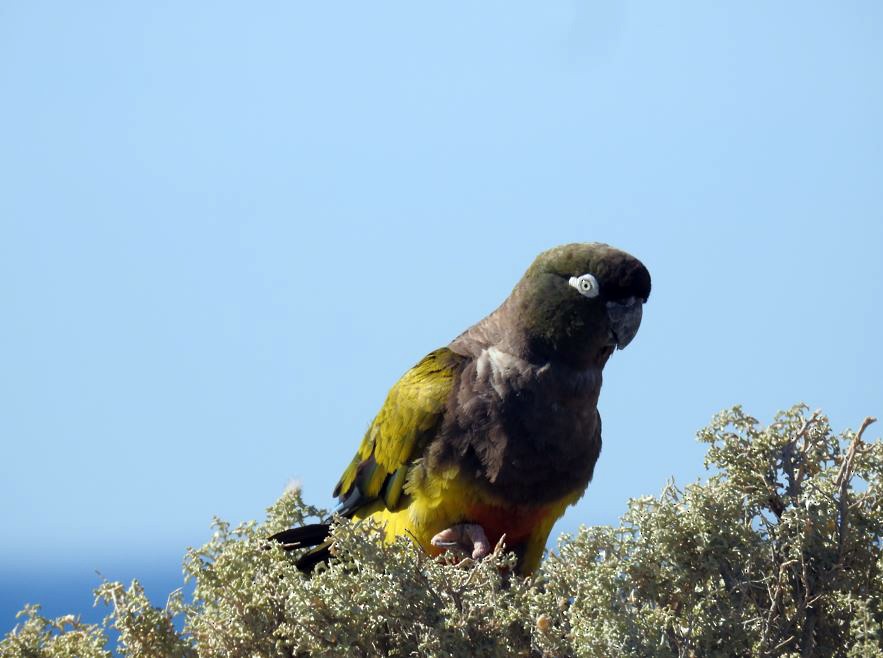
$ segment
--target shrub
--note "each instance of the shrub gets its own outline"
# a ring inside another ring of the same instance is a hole
[[[196,585],[188,601],[178,592],[163,609],[151,607],[140,584],[103,583],[95,595],[112,609],[101,626],[83,625],[72,617],[45,620],[35,605],[24,609],[20,624],[0,642],[2,658],[106,658],[109,627],[118,630],[117,653],[133,658],[344,656],[883,656],[883,552],[883,444],[861,439],[870,418],[857,431],[834,435],[825,416],[797,405],[764,427],[737,407],[717,415],[698,437],[708,445],[709,479],[680,488],[670,482],[659,496],[632,499],[618,527],[582,527],[574,537],[565,536],[532,578],[513,576],[514,557],[500,547],[482,561],[428,558],[404,539],[384,546],[371,524],[337,521],[333,561],[307,577],[297,571],[290,556],[264,537],[325,513],[304,504],[299,492],[290,492],[270,508],[264,524],[246,523],[234,529],[217,520],[213,537],[204,547],[187,552],[184,575]]]

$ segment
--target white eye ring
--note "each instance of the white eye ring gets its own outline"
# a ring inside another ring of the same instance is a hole
[[[598,296],[600,292],[600,288],[597,279],[591,274],[587,273],[577,277],[570,277],[569,284],[576,289],[579,293],[588,298],[593,298]]]

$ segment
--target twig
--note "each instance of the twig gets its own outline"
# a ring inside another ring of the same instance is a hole
[[[793,483],[795,491],[791,494],[799,497],[800,491],[800,485],[804,477],[804,472],[807,461],[808,435],[808,431],[811,426],[817,422],[821,414],[821,410],[816,410],[803,424],[801,428],[798,432],[793,442],[795,446],[799,438],[803,437],[804,441],[803,454],[796,478]]]
[[[779,567],[779,575],[774,592],[771,598],[771,605],[767,617],[764,631],[761,640],[761,646],[765,646],[770,640],[769,635],[772,628],[772,624],[775,613],[780,604],[782,589],[782,578],[786,568],[798,562],[797,558],[782,563]],[[766,653],[770,654],[772,650],[768,650]],[[777,645],[777,648],[782,645]]]
[[[863,421],[859,430],[848,447],[846,456],[839,470],[836,482],[838,487],[841,486],[844,479],[848,479],[849,473],[848,472],[852,470],[854,457],[859,445],[860,445],[862,436],[867,427],[874,423],[877,419],[873,417],[866,417]]]
[[[792,634],[782,641],[774,647],[767,651],[767,655],[775,655],[778,650],[794,639],[794,635]]]
[[[849,509],[848,502],[848,489],[853,474],[855,457],[862,442],[862,436],[867,427],[877,420],[872,417],[865,417],[859,430],[851,442],[839,470],[835,485],[839,490],[840,495],[839,504],[838,535],[838,564],[842,556],[846,535],[846,526]]]

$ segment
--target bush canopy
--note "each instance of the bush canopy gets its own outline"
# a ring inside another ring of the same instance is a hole
[[[486,559],[429,558],[403,538],[390,545],[381,544],[376,526],[337,520],[332,561],[309,576],[296,571],[293,557],[265,538],[280,530],[324,517],[326,512],[305,504],[299,491],[288,492],[269,509],[265,523],[248,522],[235,528],[217,519],[212,540],[184,557],[184,578],[194,584],[192,595],[173,593],[164,609],[152,606],[139,583],[104,582],[95,590],[96,602],[108,603],[110,612],[101,625],[82,624],[74,615],[47,620],[36,605],[24,608],[17,626],[0,641],[1,658],[107,658],[115,653],[131,658],[346,656],[804,656],[883,657],[883,561],[883,442],[862,439],[870,418],[855,432],[832,433],[827,417],[800,404],[780,414],[766,427],[737,407],[721,413],[697,437],[707,444],[708,479],[680,488],[669,482],[659,495],[632,499],[618,526],[582,527],[575,536],[563,536],[532,578],[513,575],[514,557],[501,545]],[[110,629],[116,629],[116,646],[111,648]]]

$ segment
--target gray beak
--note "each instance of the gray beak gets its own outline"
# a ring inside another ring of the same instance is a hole
[[[607,302],[606,306],[611,330],[611,339],[619,349],[624,349],[634,338],[640,326],[642,315],[643,300],[632,297],[622,302]]]

